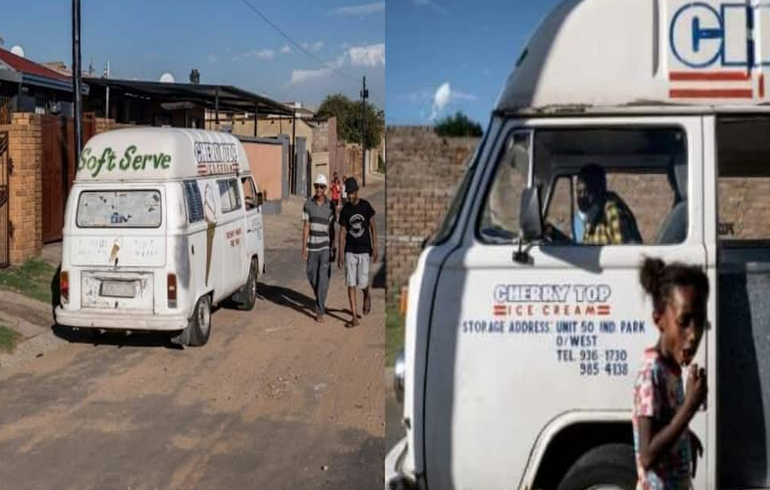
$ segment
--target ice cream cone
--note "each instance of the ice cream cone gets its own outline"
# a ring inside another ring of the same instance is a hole
[[[206,286],[208,286],[211,265],[213,244],[215,232],[216,224],[211,221],[207,221],[207,243],[206,266]]]

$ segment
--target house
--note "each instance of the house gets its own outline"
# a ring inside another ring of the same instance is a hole
[[[0,124],[9,123],[12,112],[23,112],[41,114],[72,116],[72,86],[71,79],[66,75],[50,68],[0,48]],[[84,84],[84,94],[88,94],[88,87]]]

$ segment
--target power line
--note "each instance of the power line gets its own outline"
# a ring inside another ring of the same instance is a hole
[[[358,85],[358,79],[343,72],[329,63],[325,62],[314,55],[297,42],[287,34],[247,0],[241,0],[242,3],[252,10],[289,42],[298,49],[317,62],[340,76],[348,79],[354,82]]]

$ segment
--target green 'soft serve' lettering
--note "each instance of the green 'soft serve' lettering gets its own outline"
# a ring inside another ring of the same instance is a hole
[[[88,169],[92,177],[97,177],[103,169],[111,172],[117,168],[124,171],[130,170],[139,171],[146,169],[149,163],[154,169],[162,168],[167,170],[170,166],[171,156],[161,152],[159,153],[137,154],[137,148],[134,144],[127,147],[122,157],[117,161],[118,156],[112,148],[108,147],[104,149],[100,157],[93,154],[92,148],[85,148],[82,153],[78,167],[79,171]]]

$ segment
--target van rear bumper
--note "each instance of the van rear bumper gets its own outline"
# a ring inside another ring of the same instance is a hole
[[[187,327],[188,323],[187,317],[183,315],[157,315],[134,312],[130,313],[99,310],[90,311],[82,309],[73,311],[64,309],[59,305],[55,311],[55,319],[58,324],[72,327],[87,328],[96,328],[128,330],[178,331]]]

